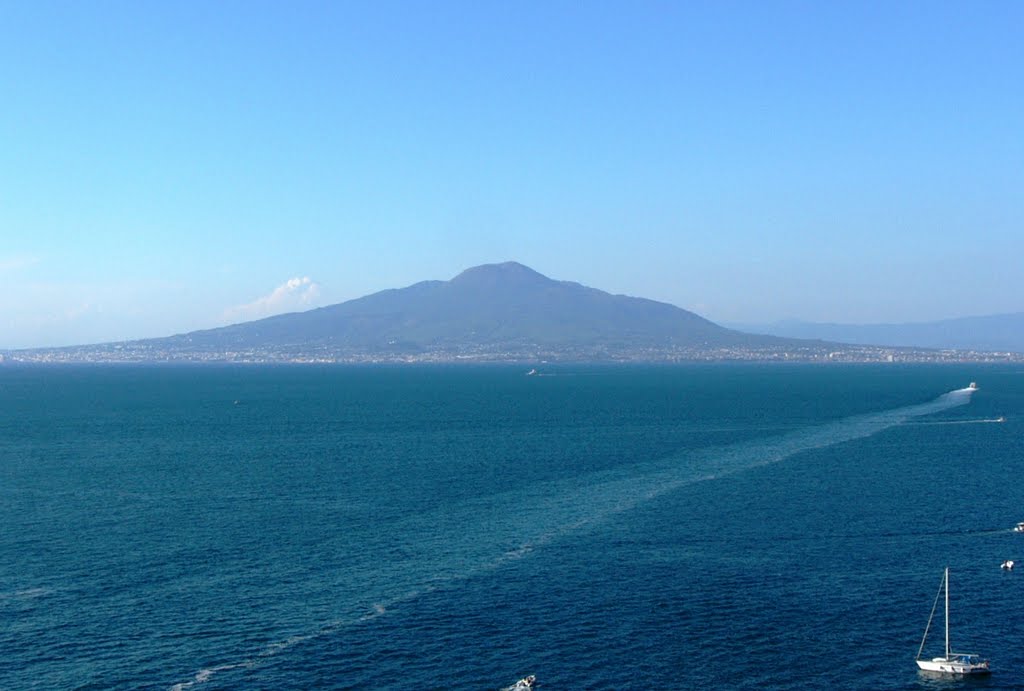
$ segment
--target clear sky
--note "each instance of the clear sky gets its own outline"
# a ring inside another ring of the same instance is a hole
[[[672,303],[717,321],[767,322],[785,318],[846,322],[917,321],[1024,310],[1024,2],[418,2],[0,2],[0,348],[72,344],[166,335],[341,301],[427,279],[448,279],[469,266],[515,259],[551,277]]]

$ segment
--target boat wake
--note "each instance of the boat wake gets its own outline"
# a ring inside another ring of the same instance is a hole
[[[818,426],[798,429],[775,437],[681,453],[621,469],[597,472],[524,488],[501,495],[474,498],[408,519],[393,532],[406,537],[398,547],[411,558],[390,563],[374,564],[371,570],[354,569],[347,582],[339,584],[339,592],[360,593],[345,616],[310,627],[312,632],[288,637],[242,660],[201,669],[188,680],[170,686],[171,691],[185,691],[221,673],[255,667],[301,643],[326,636],[388,614],[408,602],[526,558],[544,546],[566,536],[585,531],[653,499],[695,483],[711,481],[783,461],[801,453],[864,438],[901,424],[918,424],[915,419],[969,403],[973,388],[952,391],[926,403],[850,417]]]
[[[31,600],[51,594],[53,592],[51,589],[42,587],[34,587],[32,588],[26,588],[14,591],[0,592],[0,601],[5,600]]]
[[[936,426],[959,425],[988,424],[1001,424],[1006,422],[1006,417],[998,417],[996,418],[985,418],[954,420],[928,421],[911,421],[904,424],[918,426]]]

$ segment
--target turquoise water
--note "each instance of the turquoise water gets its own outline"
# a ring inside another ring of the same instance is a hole
[[[275,688],[496,689],[534,672],[545,689],[762,688],[930,689],[950,683],[919,675],[913,662],[944,566],[951,568],[954,645],[990,657],[995,674],[974,684],[994,688],[1024,687],[1024,570],[1001,572],[1003,559],[1024,560],[1024,537],[1010,529],[1024,518],[1024,370],[1002,366],[723,366],[542,368],[536,377],[512,367],[0,367],[0,688],[193,689]],[[980,390],[958,391],[974,379]]]

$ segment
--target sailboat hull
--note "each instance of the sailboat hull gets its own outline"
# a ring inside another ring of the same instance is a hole
[[[917,664],[921,670],[950,674],[969,675],[977,675],[990,674],[989,661],[965,660],[958,658],[951,659],[941,657],[930,660],[916,660]]]

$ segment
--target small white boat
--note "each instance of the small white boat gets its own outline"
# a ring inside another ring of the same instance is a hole
[[[1021,522],[1017,523],[1013,530],[1016,532],[1024,532],[1024,522]]]
[[[526,691],[534,689],[536,679],[535,675],[529,675],[516,682],[516,684],[509,688],[513,691]]]
[[[972,381],[970,383],[967,388],[970,390],[976,390],[979,388],[978,387],[977,383]]]
[[[951,651],[949,633],[949,571],[948,566],[944,572],[943,580],[936,597],[916,659],[917,666],[924,671],[963,675],[981,675],[990,673],[989,661],[983,659],[978,655],[971,653],[957,653]],[[945,652],[943,656],[930,659],[920,659],[923,651],[937,606],[939,597],[944,593],[945,597]]]
[[[527,373],[526,372],[527,376],[532,376],[537,375],[537,370],[535,369],[531,369]]]
[[[1012,570],[1014,567],[1014,561],[1012,560],[1006,560],[1001,564],[1001,568],[1005,570]]]

